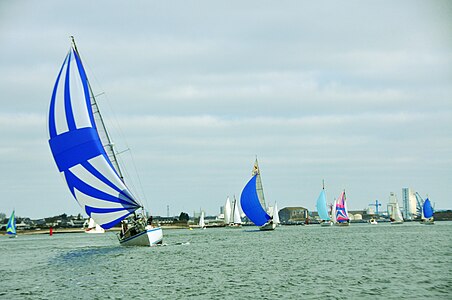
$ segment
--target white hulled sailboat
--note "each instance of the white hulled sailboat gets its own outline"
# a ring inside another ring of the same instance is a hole
[[[71,47],[57,76],[51,99],[48,122],[49,142],[50,148],[59,171],[65,180],[71,193],[85,212],[91,218],[104,229],[109,229],[121,222],[122,230],[118,237],[120,244],[128,246],[151,246],[162,242],[162,230],[158,227],[154,228],[148,223],[143,205],[132,193],[126,184],[117,159],[117,155],[110,137],[108,134],[74,40],[72,37]],[[136,213],[137,209],[141,209],[142,213]]]

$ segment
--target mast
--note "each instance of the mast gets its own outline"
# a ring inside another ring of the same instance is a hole
[[[103,147],[114,169],[117,173],[121,181],[125,184],[124,176],[120,166],[116,150],[115,152],[114,144],[109,134],[102,116],[97,102],[88,78],[86,78],[87,85],[89,90],[91,105],[92,110],[97,131]],[[74,36],[71,36],[72,44],[75,51],[80,59],[80,63],[82,63],[81,57],[78,51],[75,41]],[[146,215],[143,203],[136,197],[135,198],[140,205],[143,212],[143,216],[147,216]]]
[[[120,167],[111,137],[109,135],[99,108],[91,86],[89,80],[87,79],[87,83],[89,90],[92,109],[95,121],[99,136],[102,142],[104,148],[113,166],[121,180],[124,182],[124,177]],[[71,35],[72,45],[75,51],[80,59],[80,55],[77,48],[74,37]]]

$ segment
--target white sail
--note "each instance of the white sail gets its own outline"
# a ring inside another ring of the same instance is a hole
[[[336,202],[338,201],[334,200],[332,204],[331,211],[331,217],[333,224],[336,223],[337,223],[336,216]]]
[[[257,156],[253,167],[252,176],[258,175],[256,177],[256,191],[261,205],[264,210],[266,211],[267,209],[265,201],[264,193],[262,183],[260,172],[260,169],[258,163]]]
[[[89,220],[87,229],[84,231],[87,233],[105,233],[105,231],[100,225],[95,222],[93,218],[90,218]]]
[[[95,221],[91,218],[89,218],[88,228],[92,228],[96,227],[96,225]]]
[[[229,197],[227,197],[226,203],[224,209],[224,223],[227,224],[231,223],[231,212],[232,214],[231,203]]]
[[[201,211],[201,214],[199,220],[199,227],[201,228],[205,228],[204,212],[205,211]]]
[[[277,206],[277,205],[276,201],[273,209],[273,222],[276,224],[280,224],[279,214]]]
[[[388,207],[388,213],[392,222],[395,223],[401,223],[403,222],[403,218],[396,196],[392,191],[390,194],[390,195]]]
[[[235,199],[235,195],[234,198],[234,204],[233,219],[233,223],[237,225],[241,224],[242,223],[239,209],[237,200]]]

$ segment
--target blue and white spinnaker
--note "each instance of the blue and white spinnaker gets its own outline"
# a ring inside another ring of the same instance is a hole
[[[72,194],[82,208],[98,224],[105,229],[110,228],[125,218],[141,206],[126,186],[121,178],[119,169],[115,169],[116,161],[112,162],[111,158],[111,149],[105,150],[98,129],[100,121],[94,116],[93,107],[98,108],[91,93],[88,80],[80,58],[73,43],[64,61],[56,80],[51,99],[48,122],[49,140],[50,147],[57,166],[67,183]]]

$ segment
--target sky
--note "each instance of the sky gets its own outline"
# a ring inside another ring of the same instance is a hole
[[[390,192],[395,192],[401,204],[402,188],[409,187],[432,200],[436,209],[452,208],[450,199],[452,180],[452,5],[450,1],[135,1],[82,1],[1,1],[0,6],[0,190],[0,212],[38,218],[66,213],[75,215],[83,212],[71,195],[55,165],[48,144],[47,117],[51,94],[57,74],[70,45],[69,36],[73,35],[101,110],[127,173],[126,181],[152,214],[166,216],[168,206],[171,215],[203,209],[209,215],[216,215],[228,196],[239,198],[242,189],[250,178],[254,160],[258,157],[266,200],[270,204],[277,202],[280,209],[289,206],[303,206],[313,211],[324,179],[328,203],[346,189],[349,209],[364,209],[377,199],[386,205]]]

